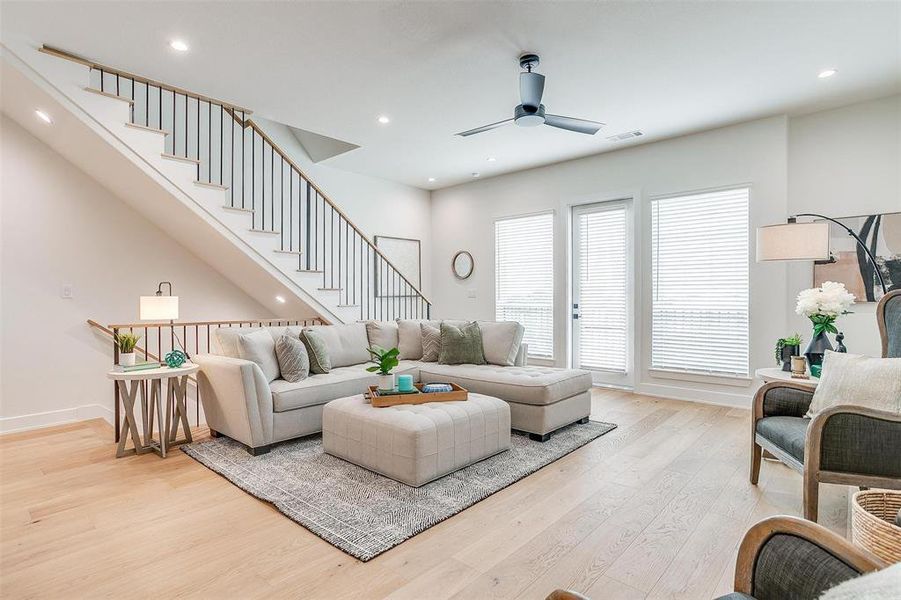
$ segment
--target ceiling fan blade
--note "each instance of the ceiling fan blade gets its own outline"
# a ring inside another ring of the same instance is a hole
[[[513,122],[513,118],[501,121],[469,130],[458,133],[454,135],[465,137],[494,129],[505,125]]]
[[[547,114],[545,116],[545,124],[554,127],[562,129],[586,134],[593,135],[605,124],[571,117]]]
[[[545,76],[537,73],[526,72],[520,74],[520,85],[521,103],[525,106],[532,107],[536,109],[540,106],[545,80]]]

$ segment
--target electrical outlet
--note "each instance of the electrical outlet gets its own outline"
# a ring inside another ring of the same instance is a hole
[[[468,290],[467,291],[467,297],[470,298],[476,298],[477,294],[475,289],[470,289]]]
[[[61,298],[66,299],[74,299],[74,287],[70,284],[66,284],[62,286],[60,294]]]

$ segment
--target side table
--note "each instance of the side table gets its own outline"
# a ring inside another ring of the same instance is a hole
[[[112,370],[106,376],[118,385],[124,408],[124,418],[121,424],[120,436],[116,454],[117,458],[133,453],[140,454],[153,451],[165,458],[170,447],[183,443],[192,441],[185,403],[188,377],[200,370],[200,366],[190,363],[177,368],[164,367],[128,372]],[[142,441],[135,415],[135,403],[140,397],[141,421],[144,436]],[[167,379],[167,390],[164,420],[162,401],[162,379]],[[154,417],[157,421],[159,429],[159,441],[153,439]],[[129,434],[134,446],[134,450],[126,450],[126,444]],[[185,438],[177,440],[179,424],[181,424]],[[146,385],[150,388],[149,404],[146,395]]]
[[[776,366],[775,368],[760,368],[755,371],[755,375],[766,383],[777,381],[788,381],[814,388],[818,385],[819,378],[813,376],[808,373],[809,379],[793,378],[790,372],[786,372]]]

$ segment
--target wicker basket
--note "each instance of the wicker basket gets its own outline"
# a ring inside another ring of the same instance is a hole
[[[901,562],[901,528],[894,524],[894,520],[901,506],[901,492],[868,490],[856,492],[852,499],[851,539],[853,543],[869,551],[890,563]]]

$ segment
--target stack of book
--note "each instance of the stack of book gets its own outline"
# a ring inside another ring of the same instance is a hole
[[[114,371],[127,372],[131,372],[159,368],[163,366],[159,361],[145,361],[143,362],[139,362],[133,365],[126,366],[118,365],[114,366]]]

